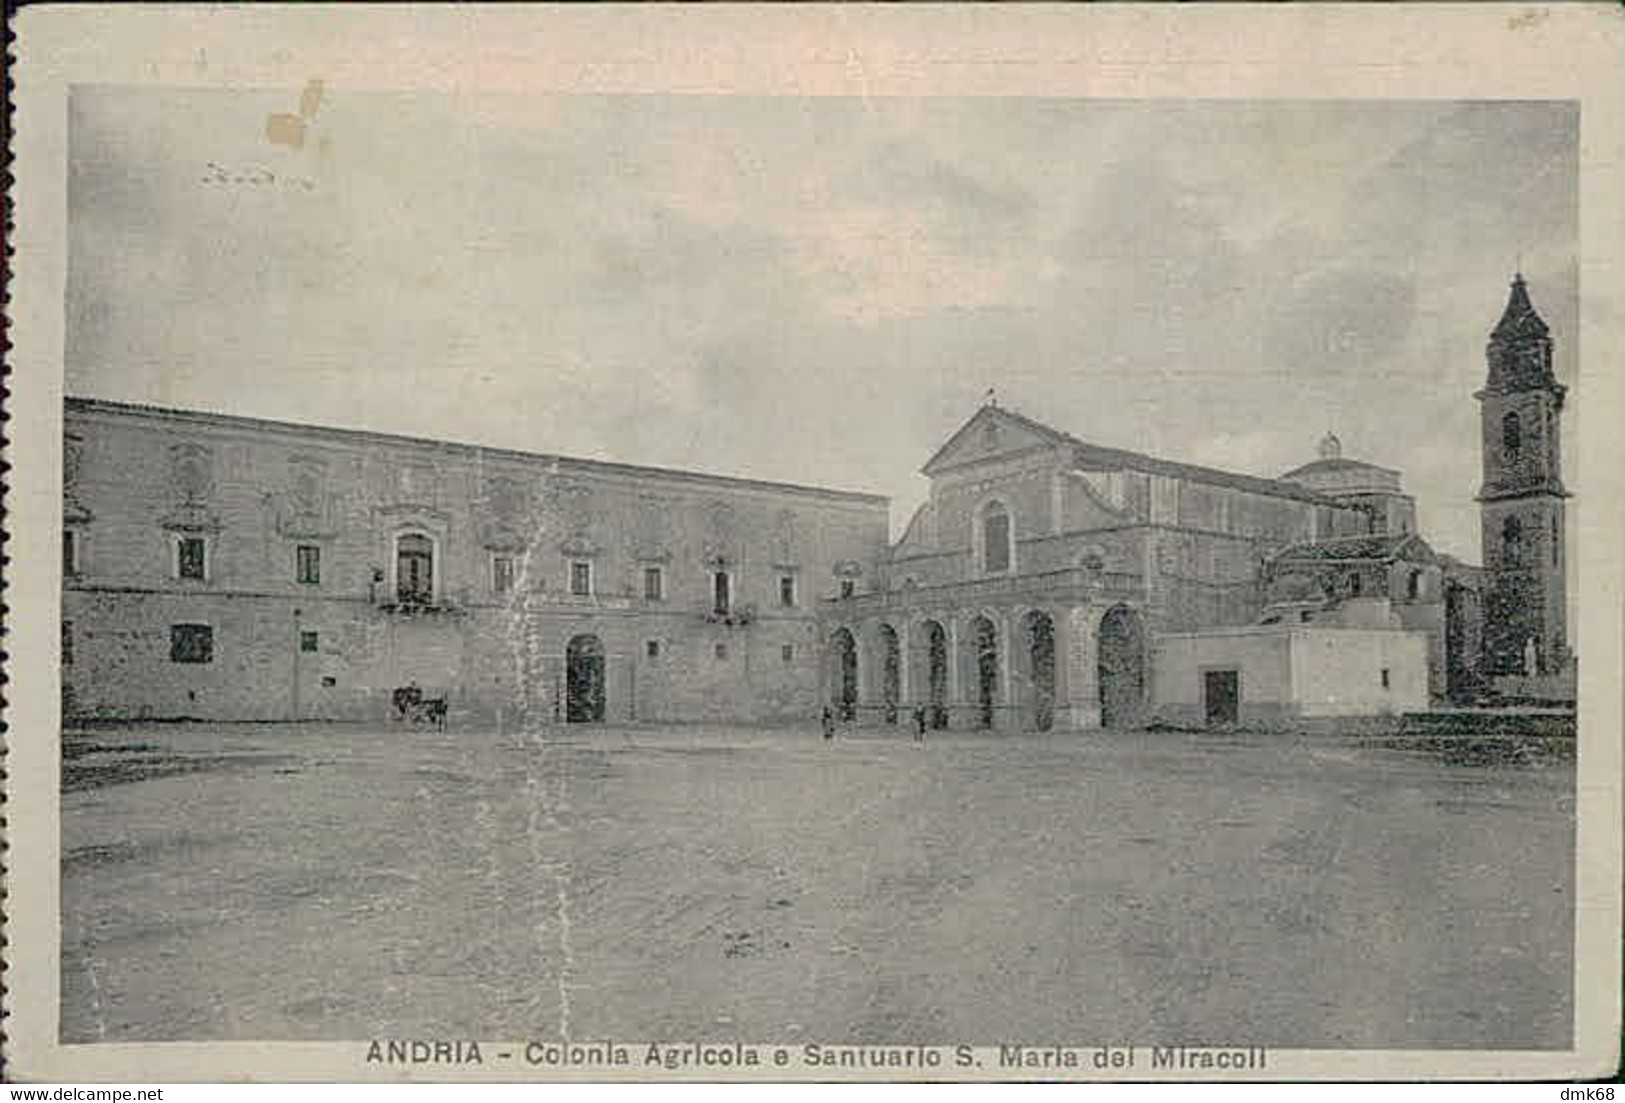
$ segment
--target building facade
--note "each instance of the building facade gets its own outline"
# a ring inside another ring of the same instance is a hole
[[[521,723],[584,720],[806,719],[819,709],[819,599],[872,584],[887,541],[886,500],[877,496],[84,399],[68,399],[65,411],[62,655],[67,716],[247,720],[378,718],[389,714],[395,689],[416,684],[426,695],[446,697],[452,714]]]
[[[931,490],[887,560],[874,590],[829,603],[826,695],[841,712],[890,720],[901,710],[924,707],[929,724],[940,727],[1045,728],[1134,727],[1152,717],[1152,640],[1159,635],[1255,624],[1268,601],[1268,565],[1287,549],[1370,534],[1373,516],[1363,503],[1344,501],[1290,479],[1257,478],[1093,445],[991,403],[978,411],[923,467]]]
[[[993,729],[1134,727],[1159,718],[1189,721],[1200,684],[1235,673],[1238,716],[1312,706],[1315,692],[1389,711],[1400,700],[1475,701],[1499,678],[1556,674],[1567,665],[1560,429],[1564,390],[1551,373],[1552,342],[1519,277],[1488,345],[1489,377],[1482,392],[1484,569],[1436,554],[1421,534],[1400,471],[1344,456],[1335,436],[1322,439],[1316,459],[1277,478],[1254,477],[1091,444],[989,401],[924,464],[930,492],[895,544],[888,544],[887,499],[872,495],[77,398],[66,402],[63,562],[63,695],[70,717],[356,718],[386,716],[403,686],[446,699],[452,713],[525,723],[612,720],[804,721],[826,708],[845,720]],[[1349,653],[1347,686],[1323,684],[1337,663],[1319,664],[1312,683],[1264,679],[1249,697],[1242,661],[1297,672],[1305,654]]]

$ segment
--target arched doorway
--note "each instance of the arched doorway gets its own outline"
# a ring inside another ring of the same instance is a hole
[[[991,620],[984,616],[979,616],[970,621],[969,638],[973,663],[977,726],[985,729],[994,727],[995,710],[998,701],[999,665],[997,631]]]
[[[1031,720],[1036,731],[1048,731],[1053,725],[1055,690],[1055,673],[1054,625],[1052,618],[1044,612],[1035,610],[1026,615],[1023,620],[1027,667],[1027,693],[1031,706]]]
[[[605,656],[602,644],[597,636],[588,634],[573,637],[567,645],[566,664],[566,722],[602,722],[605,717]]]
[[[838,628],[831,634],[830,641],[832,703],[841,719],[850,721],[855,718],[858,699],[858,659],[856,641],[851,631],[845,628]]]
[[[879,628],[881,655],[881,695],[883,707],[883,718],[886,724],[896,724],[901,692],[901,653],[897,632],[890,624],[881,624]]]
[[[1099,625],[1098,672],[1103,727],[1130,728],[1142,725],[1145,717],[1146,673],[1146,638],[1142,618],[1138,612],[1125,606],[1117,606],[1107,612]]]
[[[946,631],[938,621],[928,620],[923,623],[922,630],[925,645],[928,722],[931,728],[938,730],[946,728],[948,724],[948,697],[949,651]]]

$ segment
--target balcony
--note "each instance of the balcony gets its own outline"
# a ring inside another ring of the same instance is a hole
[[[756,607],[752,605],[741,605],[725,609],[710,609],[702,615],[706,623],[728,627],[746,627],[756,620]]]
[[[1080,602],[1117,598],[1140,598],[1146,593],[1141,574],[1103,571],[1084,567],[1020,575],[988,577],[944,584],[861,594],[843,598],[825,598],[819,604],[826,611],[858,616],[901,609],[994,604],[1019,600],[1067,600]]]
[[[461,615],[466,611],[462,605],[445,600],[434,600],[422,597],[398,596],[393,600],[376,601],[375,607],[384,614],[406,617],[445,617]]]

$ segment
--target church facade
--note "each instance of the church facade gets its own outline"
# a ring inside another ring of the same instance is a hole
[[[71,717],[255,720],[381,718],[403,686],[446,698],[454,717],[501,722],[807,720],[826,708],[844,720],[992,729],[1135,727],[1154,721],[1245,723],[1358,707],[1382,714],[1425,702],[1478,700],[1497,677],[1557,673],[1567,661],[1560,430],[1564,391],[1551,374],[1551,339],[1519,278],[1490,340],[1482,422],[1484,569],[1436,553],[1425,541],[1399,471],[1348,457],[1329,434],[1313,461],[1270,479],[1097,446],[989,401],[924,464],[930,492],[896,543],[888,543],[887,500],[874,495],[87,399],[68,399],[65,412],[62,654],[64,712]],[[1288,683],[1316,664],[1317,701],[1259,671],[1281,668]]]

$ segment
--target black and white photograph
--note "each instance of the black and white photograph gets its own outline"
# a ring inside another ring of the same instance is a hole
[[[60,81],[55,364],[12,364],[14,393],[47,376],[41,464],[11,461],[43,568],[10,581],[45,607],[28,725],[9,724],[50,792],[49,1050],[36,1075],[163,1042],[220,1046],[260,1080],[307,1072],[258,1062],[241,1043],[321,1043],[339,1079],[1303,1079],[1323,1051],[1352,1079],[1505,1053],[1592,1075],[1618,1057],[1618,831],[1583,808],[1618,817],[1618,700],[1593,718],[1587,684],[1618,696],[1619,560],[1617,414],[1617,308],[1594,329],[1585,160],[1609,141],[1580,94],[1269,93],[910,88],[882,52],[829,61],[868,13],[784,12],[744,37],[815,23],[806,49],[841,78],[810,87],[566,84],[512,43],[453,80],[410,79],[395,55],[502,38],[497,18],[438,48],[409,5],[344,24],[362,59],[347,78],[288,49],[228,80],[203,45],[168,41],[162,80],[121,65]],[[1031,32],[1091,17],[1036,9]]]

